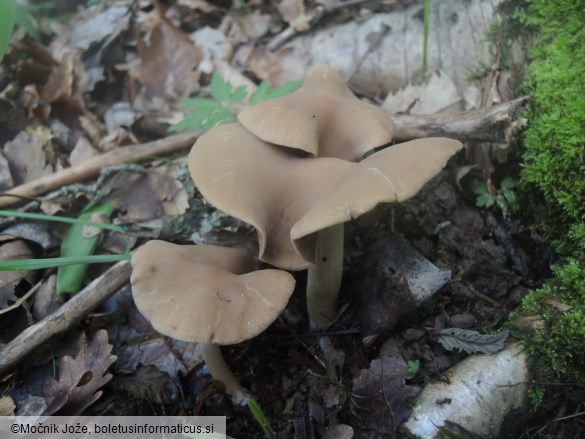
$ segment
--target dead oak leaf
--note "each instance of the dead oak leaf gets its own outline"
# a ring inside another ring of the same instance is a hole
[[[99,389],[112,379],[112,375],[106,372],[117,357],[111,354],[112,347],[108,342],[108,334],[106,330],[99,330],[89,343],[83,332],[72,347],[78,352],[74,357],[65,354],[59,361],[59,379],[49,378],[45,381],[43,391],[47,404],[44,415],[79,415],[99,398],[102,393]]]
[[[389,435],[393,437],[398,427],[410,417],[411,411],[409,401],[415,397],[421,390],[417,387],[406,385],[405,378],[408,374],[407,364],[399,353],[394,355],[372,360],[369,368],[361,370],[353,381],[353,392],[361,421],[361,427],[365,430],[374,431],[379,436]]]
[[[5,143],[4,154],[9,163],[10,170],[15,184],[17,185],[38,179],[53,172],[51,165],[47,163],[47,150],[50,140],[40,132],[29,133],[22,131],[11,141]]]
[[[0,310],[16,302],[18,298],[15,293],[15,288],[24,280],[32,284],[34,283],[35,275],[34,271],[29,271],[4,271],[0,272]],[[24,240],[16,239],[6,235],[1,235],[0,240],[4,241],[0,247],[0,261],[9,261],[23,259],[30,259],[35,257],[34,253]]]
[[[196,69],[202,57],[202,53],[194,44],[187,35],[161,18],[138,44],[138,52],[141,60],[141,64],[133,64],[130,69],[130,74],[137,79],[145,88],[146,98],[151,99],[158,97],[185,97],[198,87],[199,74]]]

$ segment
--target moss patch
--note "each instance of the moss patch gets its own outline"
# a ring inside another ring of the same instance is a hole
[[[533,97],[533,104],[528,116],[530,125],[525,134],[522,152],[524,164],[521,176],[524,190],[530,201],[528,205],[541,229],[550,240],[564,263],[554,270],[556,278],[526,298],[521,311],[539,314],[544,318],[545,327],[525,340],[528,349],[563,379],[585,383],[585,262],[585,27],[585,10],[582,3],[566,0],[557,1],[533,0],[525,3],[516,15],[531,32],[532,38],[529,51],[530,63],[527,80],[527,90]]]

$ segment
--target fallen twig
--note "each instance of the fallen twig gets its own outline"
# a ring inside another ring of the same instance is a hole
[[[65,331],[70,328],[95,308],[111,296],[128,282],[131,271],[130,261],[122,261],[113,266],[93,281],[51,315],[22,331],[16,338],[0,349],[0,376],[12,369],[22,360],[44,343],[54,336]]]
[[[68,168],[23,184],[1,194],[0,199],[0,208],[5,208],[27,198],[32,198],[65,185],[79,182],[97,176],[102,168],[119,164],[136,161],[151,156],[166,154],[191,146],[198,136],[193,133],[182,133],[151,142],[137,145],[122,147],[96,157],[78,166]]]
[[[15,303],[10,306],[1,309],[0,311],[0,315],[7,313],[19,307],[31,296],[38,290],[43,283],[43,279],[36,284],[23,296],[18,299]]]
[[[441,113],[430,115],[421,115],[391,114],[396,124],[395,140],[404,141],[433,136],[448,137],[464,141],[471,140],[485,142],[508,143],[525,124],[525,120],[519,116],[529,102],[530,96],[525,96],[513,100],[489,107],[464,112],[448,113]]]

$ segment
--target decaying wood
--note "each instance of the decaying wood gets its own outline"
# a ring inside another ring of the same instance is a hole
[[[119,148],[89,160],[81,165],[68,168],[21,185],[1,194],[0,199],[0,208],[4,208],[17,203],[23,199],[36,197],[45,193],[63,186],[79,182],[97,176],[102,168],[119,164],[137,161],[152,156],[166,154],[189,147],[193,144],[197,137],[195,133],[182,133],[162,139],[147,143]]]
[[[81,319],[111,296],[128,282],[131,271],[130,261],[122,261],[113,266],[102,275],[94,280],[86,287],[52,314],[34,325],[26,329],[7,345],[0,349],[0,376],[11,370],[36,349],[54,336],[67,330],[73,326]]]
[[[465,112],[447,113],[441,113],[430,115],[392,115],[396,125],[395,140],[400,142],[418,138],[435,136],[440,137],[449,137],[464,141],[475,141],[484,142],[507,143],[514,138],[518,130],[524,126],[525,120],[521,118],[520,114],[526,107],[530,99],[527,95],[520,98],[493,106]]]

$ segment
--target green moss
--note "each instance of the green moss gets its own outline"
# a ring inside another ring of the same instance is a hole
[[[541,316],[544,322],[544,327],[533,332],[525,340],[526,347],[541,368],[550,369],[559,377],[578,382],[585,383],[585,352],[583,348],[585,341],[585,269],[577,260],[572,260],[561,267],[555,269],[556,278],[541,288],[532,292],[524,300],[521,313],[537,314]]]
[[[526,207],[561,258],[563,265],[554,269],[555,278],[543,287],[533,292],[525,300],[519,313],[539,314],[544,319],[544,327],[524,339],[526,347],[542,368],[551,370],[561,379],[585,383],[585,268],[585,27],[585,9],[582,2],[563,0],[553,2],[542,0],[523,1],[513,18],[520,21],[528,32],[530,66],[527,73],[525,88],[534,98],[528,115],[529,127],[525,133],[521,152],[524,163],[521,175],[522,189],[525,197]]]
[[[585,20],[585,9],[580,2],[568,1],[551,2],[539,0],[530,2],[525,17],[525,23],[538,31],[529,52],[531,62],[528,72],[528,87],[533,97],[533,103],[529,116],[529,128],[525,133],[523,154],[524,164],[521,178],[528,189],[536,192],[535,198],[541,197],[544,203],[534,200],[540,207],[538,214],[549,235],[555,242],[561,252],[567,254],[583,248],[585,220],[585,29],[582,24]]]

